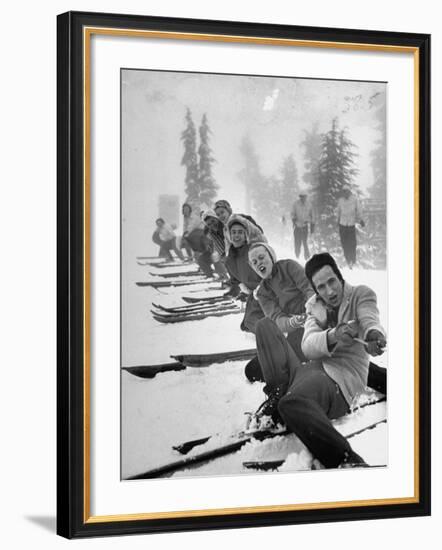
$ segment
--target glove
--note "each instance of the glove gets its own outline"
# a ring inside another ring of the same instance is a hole
[[[383,353],[387,343],[385,338],[383,334],[379,331],[375,329],[370,330],[366,338],[367,345],[366,348],[368,353],[373,356],[381,355]]]
[[[363,229],[365,226],[365,222],[362,220],[360,220],[360,225]]]
[[[310,233],[312,234],[314,233],[315,225],[314,223],[310,223]]]
[[[290,327],[294,329],[298,328],[303,327],[306,319],[306,314],[297,314],[299,315],[294,315],[289,319],[289,323]]]
[[[335,328],[335,337],[337,341],[346,346],[353,344],[353,339],[358,333],[357,325],[357,321],[350,321],[347,323],[342,323],[338,324]]]

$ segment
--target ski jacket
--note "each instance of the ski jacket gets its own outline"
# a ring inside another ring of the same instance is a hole
[[[294,203],[291,214],[292,221],[294,226],[299,227],[304,227],[308,223],[315,223],[314,214],[311,204],[307,200],[303,203],[300,199]]]
[[[240,283],[244,284],[251,292],[260,284],[261,279],[251,267],[248,261],[248,255],[249,245],[246,244],[239,248],[231,246],[226,260],[225,265],[230,274],[232,287],[239,289]]]
[[[189,233],[187,235],[184,239],[190,246],[193,251],[203,253],[210,250],[211,244],[210,240],[202,228],[195,228]]]
[[[355,196],[351,195],[348,199],[342,197],[338,200],[337,207],[337,219],[339,224],[345,226],[354,226],[358,222],[362,221],[362,214],[359,202]]]
[[[305,305],[308,299],[315,294],[305,274],[303,267],[295,261],[290,259],[286,259],[275,262],[270,278],[262,280],[262,281],[255,294],[266,316],[273,320],[282,332],[290,332],[294,330],[288,322],[293,315],[305,313]]]
[[[172,228],[169,224],[165,223],[159,230],[158,232],[159,234],[159,238],[164,242],[169,241],[175,238],[176,238],[176,236]]]
[[[308,359],[321,359],[325,371],[339,386],[349,406],[356,397],[366,389],[369,365],[369,356],[361,343],[355,342],[347,346],[338,342],[330,351],[327,342],[327,334],[331,327],[326,304],[318,295],[314,295],[306,304],[307,319],[305,323],[304,334],[302,341],[302,351]],[[354,287],[345,282],[342,301],[338,311],[337,324],[354,320],[358,322],[358,337],[364,341],[370,330],[376,329],[386,336],[385,331],[380,324],[376,293],[368,287],[361,285]]]

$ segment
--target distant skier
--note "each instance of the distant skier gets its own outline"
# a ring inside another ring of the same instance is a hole
[[[193,211],[192,207],[189,203],[185,203],[182,205],[183,223],[183,234],[181,240],[181,244],[180,249],[185,248],[188,258],[192,259],[193,255],[192,250],[185,237],[191,233],[195,229],[199,228],[203,228],[203,223],[200,217],[197,213]]]
[[[158,235],[158,239],[161,243],[160,248],[160,254],[163,254],[165,258],[171,261],[175,261],[170,251],[173,250],[180,260],[184,260],[183,254],[178,249],[176,245],[176,236],[171,226],[165,222],[164,218],[158,218],[156,221],[157,229],[155,233]]]
[[[357,245],[355,224],[359,223],[361,227],[365,226],[362,216],[360,205],[358,200],[352,193],[350,186],[347,185],[343,187],[343,196],[338,200],[337,209],[337,218],[341,243],[346,261],[351,270],[356,262],[356,249]]]
[[[293,226],[294,234],[295,252],[296,258],[299,258],[302,246],[304,247],[304,257],[306,261],[310,256],[310,252],[308,246],[308,233],[310,227],[310,233],[313,234],[315,227],[315,222],[313,209],[311,204],[307,199],[307,194],[303,192],[299,192],[299,199],[294,203],[291,214]]]
[[[185,241],[186,250],[190,249],[195,258],[195,260],[204,274],[208,277],[212,277],[214,273],[212,266],[212,243],[202,228],[197,227],[186,233],[182,240]]]
[[[351,447],[347,439],[334,428],[330,421],[349,412],[352,403],[359,394],[364,392],[367,384],[378,386],[385,385],[385,369],[375,368],[369,373],[369,355],[381,355],[386,345],[385,331],[380,324],[376,296],[370,288],[362,285],[354,287],[345,282],[333,258],[327,252],[313,256],[306,264],[305,272],[316,294],[309,299],[306,305],[307,316],[302,344],[303,353],[310,361],[304,366],[275,322],[268,317],[258,323],[256,331],[258,355],[266,383],[265,391],[269,397],[258,410],[258,418],[270,417],[276,422],[281,418],[288,429],[294,432],[325,468],[364,466],[365,462]]]

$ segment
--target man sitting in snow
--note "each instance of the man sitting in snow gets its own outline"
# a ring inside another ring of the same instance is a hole
[[[258,416],[270,416],[276,421],[280,418],[292,432],[296,434],[314,456],[327,468],[365,465],[364,460],[353,451],[347,439],[334,428],[330,421],[349,412],[352,403],[357,396],[365,391],[368,381],[369,355],[381,355],[386,345],[385,331],[380,324],[375,292],[363,285],[353,287],[345,282],[333,258],[327,252],[313,256],[305,265],[305,272],[316,294],[309,299],[306,305],[307,318],[301,349],[310,362],[302,364],[282,332],[270,318],[265,318],[258,323],[256,332],[258,355],[266,383],[265,390],[269,397],[258,410]]]

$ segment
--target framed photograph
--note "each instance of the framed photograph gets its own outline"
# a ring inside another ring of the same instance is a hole
[[[67,538],[430,515],[430,35],[91,13],[71,12],[58,16],[58,290],[58,533]]]

